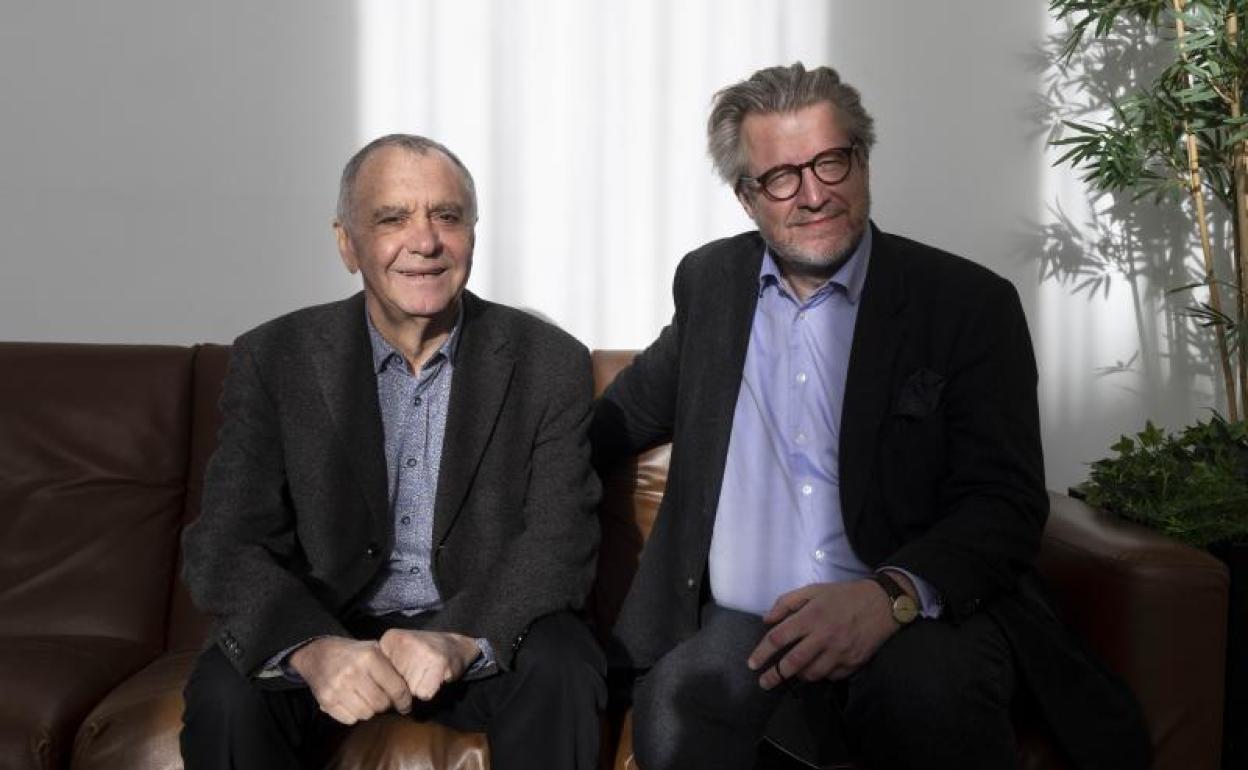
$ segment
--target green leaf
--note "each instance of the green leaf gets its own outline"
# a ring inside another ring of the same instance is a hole
[[[1135,446],[1134,441],[1130,438],[1124,435],[1123,434],[1118,442],[1110,446],[1110,449],[1120,454],[1128,455],[1134,452]]]

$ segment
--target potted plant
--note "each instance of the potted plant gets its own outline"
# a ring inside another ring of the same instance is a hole
[[[1125,95],[1105,94],[1106,120],[1067,120],[1052,143],[1062,152],[1057,162],[1078,169],[1093,189],[1182,208],[1194,230],[1195,249],[1179,257],[1193,278],[1173,291],[1192,293],[1186,315],[1201,328],[1219,392],[1210,408],[1226,410],[1171,435],[1149,423],[1134,437],[1124,437],[1111,448],[1115,455],[1092,464],[1089,482],[1078,489],[1089,502],[1211,552],[1227,562],[1232,574],[1228,653],[1228,693],[1223,754],[1225,767],[1248,767],[1248,636],[1244,627],[1248,601],[1248,424],[1242,418],[1248,417],[1248,264],[1248,181],[1248,0],[1050,0],[1050,12],[1069,27],[1057,59],[1061,66],[1090,46],[1107,45],[1126,35],[1146,36],[1146,42],[1170,51],[1155,77]],[[1103,57],[1103,67],[1120,63],[1112,57]]]

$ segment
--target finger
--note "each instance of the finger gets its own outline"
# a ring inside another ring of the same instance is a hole
[[[365,711],[359,718],[365,719],[388,710],[392,704],[386,692],[370,677],[366,677],[356,682],[354,691],[362,706]]]
[[[789,659],[788,655],[778,655],[774,664],[764,669],[759,679],[759,684],[762,689],[769,690],[778,686],[793,675],[799,669],[798,664]]]
[[[367,719],[372,715],[367,706],[357,693],[353,691],[341,691],[329,708],[325,710],[334,718],[343,724],[350,725]]]
[[[312,692],[320,710],[336,721],[345,724],[351,724],[353,721],[349,715],[339,704],[337,700],[331,700],[323,693],[312,687]]]
[[[431,700],[442,686],[445,667],[436,665],[430,665],[423,669],[417,684],[413,689],[413,694],[418,698],[424,701]]]
[[[786,680],[800,675],[804,670],[821,652],[819,643],[808,636],[781,655],[774,665],[768,668],[760,678],[760,685],[765,689],[772,689]]]
[[[834,653],[826,650],[801,670],[799,676],[803,681],[812,682],[828,679],[836,668],[843,664]]]
[[[791,617],[767,630],[760,642],[747,658],[747,664],[750,669],[756,671],[767,665],[778,652],[804,636],[805,632],[798,618]]]
[[[383,659],[369,672],[373,681],[385,694],[391,706],[401,714],[406,714],[410,712],[412,704],[412,696],[407,682],[387,659]]]
[[[337,705],[330,707],[322,707],[322,710],[334,720],[344,725],[353,725],[357,720],[345,709]]]
[[[773,605],[763,617],[763,621],[768,624],[778,623],[805,605],[809,600],[807,588],[803,587],[779,596]]]

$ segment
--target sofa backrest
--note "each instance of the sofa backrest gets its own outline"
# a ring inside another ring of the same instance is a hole
[[[0,636],[107,636],[161,649],[165,639],[166,616],[186,487],[191,399],[192,350],[185,347],[0,343],[0,542]]]

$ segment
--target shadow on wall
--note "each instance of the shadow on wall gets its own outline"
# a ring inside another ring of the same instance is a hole
[[[1168,198],[1157,201],[1151,195],[1136,200],[1134,191],[1103,193],[1075,184],[1080,189],[1072,199],[1071,190],[1051,191],[1046,206],[1047,218],[1022,234],[1018,252],[1023,259],[1037,261],[1040,281],[1056,283],[1090,303],[1107,303],[1112,290],[1117,297],[1128,296],[1138,348],[1125,357],[1094,362],[1094,377],[1109,378],[1136,398],[1139,427],[1146,416],[1164,419],[1174,416],[1177,405],[1210,403],[1209,388],[1219,388],[1212,330],[1200,325],[1187,310],[1205,301],[1206,290],[1192,285],[1203,283],[1199,237],[1189,199],[1180,207]],[[1119,21],[1123,33],[1112,39],[1087,43],[1066,64],[1057,63],[1067,36],[1063,31],[1048,36],[1033,57],[1043,85],[1035,104],[1034,125],[1048,127],[1049,140],[1065,136],[1064,120],[1095,124],[1108,120],[1110,103],[1132,95],[1150,84],[1171,52],[1168,42],[1146,34],[1142,23]],[[1230,214],[1206,191],[1219,274],[1229,274],[1232,232]],[[1062,154],[1052,147],[1048,156],[1055,161]],[[1215,402],[1225,403],[1225,394],[1218,390]],[[1087,333],[1094,340],[1099,330],[1088,327]]]

